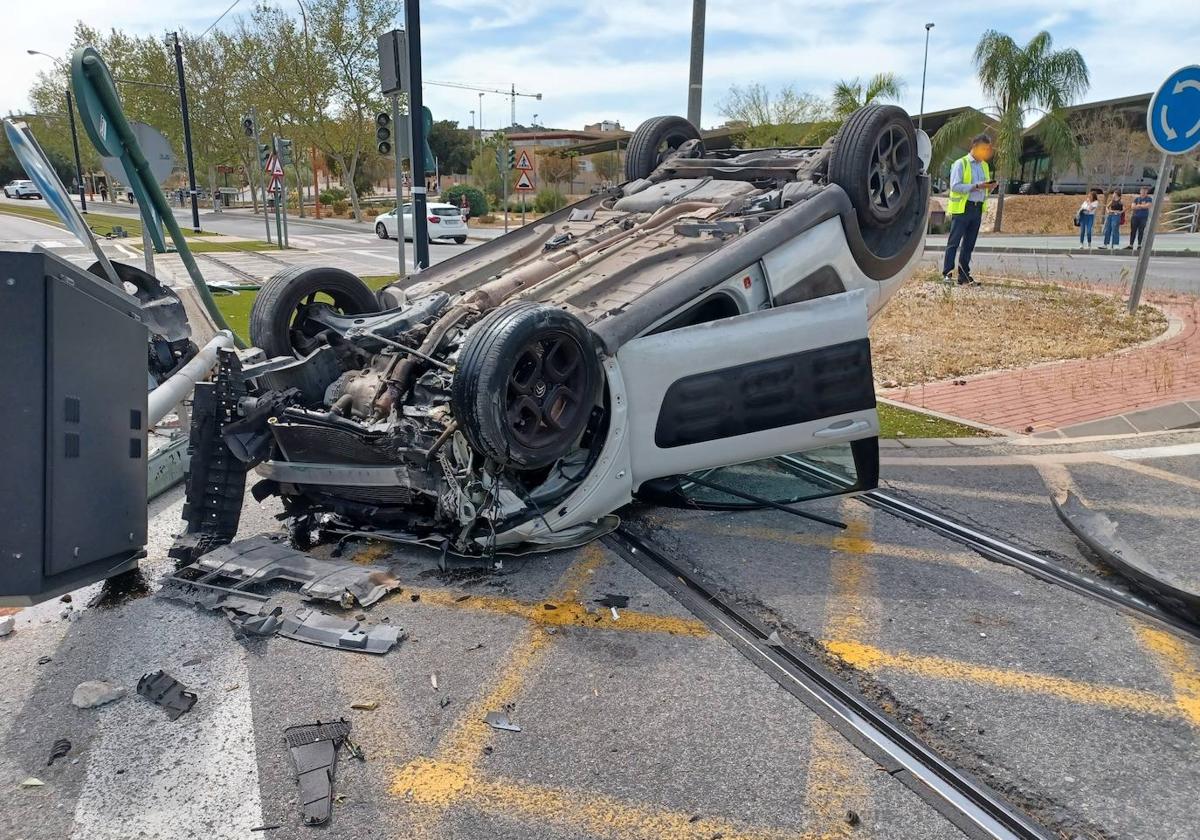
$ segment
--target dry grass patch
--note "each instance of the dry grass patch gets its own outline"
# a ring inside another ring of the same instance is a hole
[[[1017,369],[1048,361],[1094,357],[1148,340],[1166,331],[1167,320],[1160,310],[1143,305],[1134,317],[1126,314],[1123,299],[1017,278],[981,278],[982,286],[954,288],[941,283],[935,272],[914,277],[900,290],[871,328],[874,374],[883,387],[897,387],[1005,369]]]

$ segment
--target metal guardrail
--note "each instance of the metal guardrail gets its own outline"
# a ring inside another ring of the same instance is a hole
[[[1200,231],[1200,202],[1178,205],[1165,212],[1159,229],[1165,232],[1183,232],[1194,233]]]

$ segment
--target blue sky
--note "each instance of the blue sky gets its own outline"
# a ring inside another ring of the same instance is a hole
[[[788,84],[824,96],[836,80],[891,70],[908,82],[902,104],[915,114],[919,101],[925,21],[933,21],[925,107],[932,110],[982,102],[969,60],[982,29],[997,28],[1023,42],[1042,28],[1050,30],[1058,46],[1081,50],[1093,75],[1088,101],[1150,91],[1176,67],[1200,61],[1200,3],[1156,0],[1057,0],[1053,3],[1008,0],[1004,3],[811,2],[807,0],[708,0],[703,123],[706,128],[724,121],[718,106],[731,85],[760,82],[773,89]],[[517,99],[517,120],[528,124],[535,112],[543,125],[575,127],[602,119],[617,119],[630,129],[647,116],[685,112],[691,0],[601,0],[568,4],[558,0],[423,0],[425,78],[507,89],[514,81],[519,90],[543,93],[543,100]],[[203,31],[229,4],[229,0],[50,0],[43,4],[19,3],[5,11],[8,32],[21,33],[21,45],[57,54],[65,50],[74,20],[152,34],[177,27]],[[0,112],[28,108],[26,93],[34,74],[47,61],[10,49],[0,56]],[[437,117],[468,123],[480,100],[473,92],[428,86],[425,98]],[[482,109],[485,128],[508,122],[508,98],[486,93]],[[254,0],[242,0],[232,16]]]

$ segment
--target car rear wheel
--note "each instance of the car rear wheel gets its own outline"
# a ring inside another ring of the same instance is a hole
[[[375,227],[376,235],[381,239],[388,239],[389,235],[385,225],[382,222],[378,222]]]
[[[660,116],[644,121],[637,129],[630,139],[626,154],[625,171],[626,180],[634,180],[648,177],[669,154],[689,140],[700,140],[699,130],[683,116]]]
[[[249,325],[251,342],[272,357],[293,355],[301,358],[315,349],[318,334],[326,328],[308,318],[312,307],[323,306],[345,315],[360,314],[379,311],[380,307],[376,295],[361,279],[346,271],[334,268],[298,266],[281,271],[264,283],[252,306]]]
[[[458,244],[465,244],[467,237],[465,236],[455,236],[454,241]]]
[[[917,176],[920,165],[916,152],[916,136],[912,120],[903,109],[892,105],[868,105],[852,114],[838,132],[828,166],[828,179],[846,192],[855,208],[859,221],[864,227],[879,228],[888,227],[900,216],[917,188]]]
[[[473,447],[498,463],[521,471],[546,467],[571,451],[586,427],[602,375],[589,332],[579,319],[560,309],[531,302],[517,302],[498,307],[478,322],[466,337],[451,389],[451,410]]]

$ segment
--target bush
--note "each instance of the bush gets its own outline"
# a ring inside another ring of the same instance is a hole
[[[335,200],[332,204],[333,213],[337,215],[345,215],[348,209],[348,202],[344,200]]]
[[[560,209],[566,205],[566,198],[563,193],[556,189],[552,188],[544,188],[539,190],[533,203],[533,209],[539,213],[548,213]]]
[[[457,207],[461,207],[462,196],[466,195],[470,210],[471,217],[478,218],[486,215],[491,211],[491,206],[483,192],[477,188],[462,183],[451,187],[442,193],[441,200]]]
[[[364,210],[364,215],[369,218],[375,218],[383,212],[380,208],[374,207],[369,207]]]
[[[343,189],[334,187],[321,192],[319,196],[320,203],[324,205],[332,205],[339,201],[343,201],[348,197],[348,193]]]

